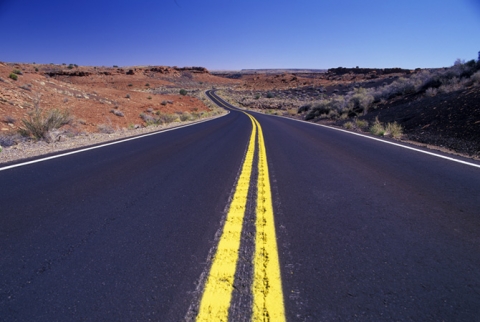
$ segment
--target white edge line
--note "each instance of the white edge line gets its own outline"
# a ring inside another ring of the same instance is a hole
[[[70,155],[75,154],[108,146],[118,144],[125,142],[134,140],[150,136],[160,134],[179,129],[195,125],[206,122],[228,115],[231,112],[227,110],[227,114],[222,115],[217,117],[185,125],[183,125],[172,128],[160,130],[150,133],[145,134],[138,136],[128,138],[113,142],[106,143],[99,145],[69,152],[47,157],[20,163],[11,165],[10,166],[0,167],[0,171],[2,171],[14,168],[32,164],[41,162]]]
[[[396,143],[388,141],[362,134],[341,129],[325,125],[289,118],[283,116],[275,115],[267,115],[259,112],[251,111],[246,111],[256,113],[267,116],[272,116],[281,118],[292,121],[295,121],[311,125],[318,126],[334,130],[343,132],[349,134],[354,135],[373,140],[400,147],[429,155],[444,159],[455,162],[474,167],[480,168],[480,165],[473,163],[461,160],[446,156],[423,150]],[[243,109],[238,108],[238,109],[243,111]]]

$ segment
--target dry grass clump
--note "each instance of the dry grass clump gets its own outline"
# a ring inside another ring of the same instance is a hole
[[[355,122],[356,127],[363,129],[363,128],[367,128],[368,126],[368,121],[364,120],[356,119]]]
[[[377,136],[384,136],[385,132],[385,128],[382,123],[381,124],[379,120],[377,118],[374,123],[370,128],[370,133]]]
[[[345,123],[344,122],[343,126],[345,129],[350,130],[355,128],[355,126],[353,122],[349,121]]]
[[[179,116],[175,114],[163,114],[159,112],[157,112],[158,118],[157,116],[157,120],[163,124],[165,123],[166,124],[174,122],[179,120]]]
[[[53,109],[46,112],[39,108],[37,103],[37,105],[33,111],[29,113],[29,118],[21,120],[23,125],[19,130],[20,134],[26,137],[30,137],[38,140],[42,139],[46,139],[49,132],[55,129],[57,129],[72,122],[72,119],[68,110]]]
[[[108,124],[98,124],[97,127],[98,132],[106,134],[111,134],[115,132],[114,128],[110,125]]]
[[[475,83],[480,84],[480,71],[477,71],[477,72],[473,74],[471,78]]]
[[[388,123],[386,126],[385,132],[384,134],[385,136],[389,136],[397,139],[402,137],[403,131],[402,126],[395,122],[393,123]]]
[[[374,123],[370,128],[370,133],[371,133],[378,136],[386,136],[398,139],[399,138],[403,135],[403,131],[402,126],[395,122],[393,123],[388,123],[384,125],[376,118],[375,122]]]
[[[186,112],[185,112],[179,115],[179,117],[180,121],[184,122],[187,121],[192,120],[194,119],[192,115],[190,113]]]

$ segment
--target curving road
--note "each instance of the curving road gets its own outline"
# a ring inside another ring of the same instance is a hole
[[[200,318],[211,277],[224,223],[228,221],[232,201],[241,187],[245,187],[238,251],[232,265],[234,274],[227,306],[220,310],[232,320],[258,319],[267,312],[272,320],[284,318],[288,321],[364,321],[417,320],[476,321],[480,315],[480,170],[478,162],[458,158],[462,163],[341,131],[282,118],[252,113],[253,119],[209,92],[210,97],[231,112],[214,120],[92,150],[8,169],[0,168],[0,321],[176,321]],[[273,301],[268,310],[259,311],[256,296],[263,293],[255,285],[259,234],[259,200],[271,198],[272,220],[276,243],[270,254],[278,254],[279,279],[270,278],[270,285],[279,285],[283,299]],[[245,186],[240,181],[251,151],[252,159]],[[259,184],[264,168],[262,159],[269,165],[265,181]]]

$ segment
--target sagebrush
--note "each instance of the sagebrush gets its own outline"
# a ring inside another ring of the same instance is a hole
[[[44,111],[38,107],[38,104],[33,111],[29,113],[28,118],[22,120],[22,126],[19,130],[20,134],[26,137],[30,137],[38,140],[47,138],[47,134],[51,131],[59,128],[72,122],[72,118],[69,111],[65,110],[53,109],[48,111]]]

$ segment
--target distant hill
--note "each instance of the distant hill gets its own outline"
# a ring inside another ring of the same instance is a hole
[[[222,75],[243,74],[241,75],[250,74],[281,74],[286,73],[293,74],[291,73],[305,74],[322,73],[326,73],[328,69],[244,69],[240,70],[215,70],[210,72],[215,75]]]

